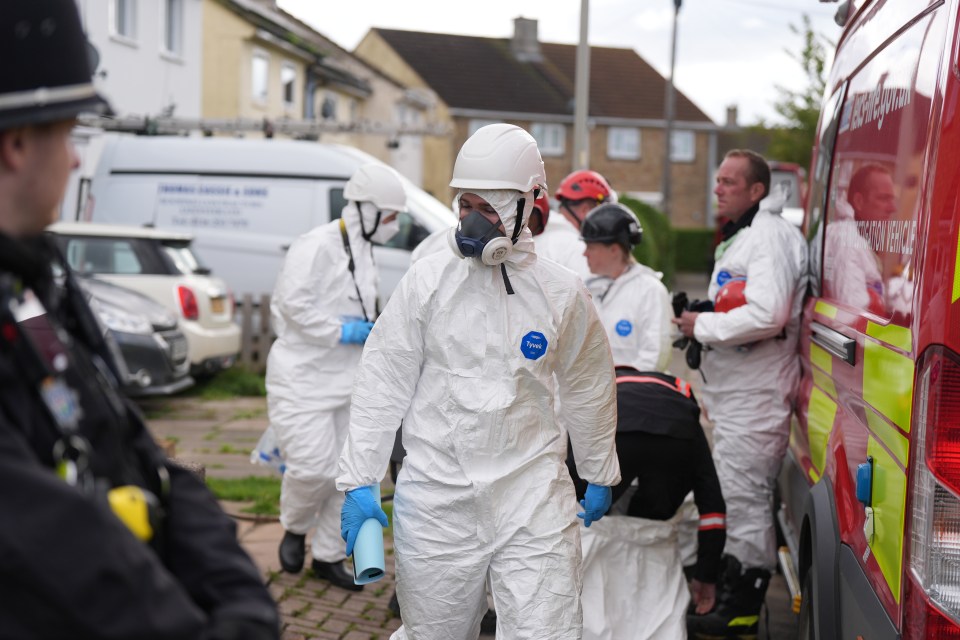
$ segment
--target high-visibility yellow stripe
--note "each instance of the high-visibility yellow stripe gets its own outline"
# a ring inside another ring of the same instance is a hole
[[[868,321],[867,328],[867,335],[907,352],[911,352],[913,347],[912,340],[912,331],[908,328],[898,326],[893,324],[887,325],[881,325]]]
[[[864,349],[863,376],[863,399],[880,413],[909,434],[912,409],[914,370],[914,363],[912,359],[871,340],[867,340]]]
[[[827,444],[832,431],[837,409],[837,403],[819,389],[814,388],[811,393],[808,411],[808,438],[812,463],[819,473],[823,474],[826,458]]]
[[[960,297],[960,233],[958,233],[957,250],[955,260],[955,270],[953,286],[952,302],[956,302]]]
[[[757,624],[759,620],[759,615],[751,615],[749,616],[742,616],[731,619],[727,626],[730,627],[746,626],[748,627]]]
[[[815,307],[815,312],[819,313],[823,315],[832,319],[836,317],[838,310],[837,308],[821,300],[817,300]]]
[[[819,368],[826,372],[828,375],[832,373],[833,356],[824,349],[815,344],[811,343],[810,347],[811,351],[811,361],[814,366]]]
[[[812,466],[809,470],[808,475],[811,480],[814,484],[819,481],[821,476]]]
[[[899,604],[905,503],[907,481],[905,471],[874,437],[869,437],[867,447],[867,454],[873,457],[873,478],[872,505],[874,512],[875,533],[869,545],[894,598]]]
[[[826,373],[816,368],[812,368],[814,385],[818,387],[830,396],[835,399],[837,398],[837,391],[833,379]]]
[[[865,412],[868,426],[873,435],[879,439],[894,456],[902,467],[906,468],[909,458],[909,439],[904,436],[894,427],[890,423],[869,407],[865,407]]]

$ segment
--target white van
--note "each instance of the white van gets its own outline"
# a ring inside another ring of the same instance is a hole
[[[317,226],[339,217],[344,204],[343,187],[357,167],[379,160],[361,151],[344,145],[289,140],[167,137],[146,137],[110,134],[106,138],[90,188],[90,196],[80,218],[85,221],[143,226],[191,233],[194,238],[193,246],[200,259],[236,293],[258,295],[272,292],[287,249],[295,238]],[[453,226],[457,219],[452,210],[404,178],[410,213],[400,215],[401,231],[393,240],[373,251],[381,274],[380,299],[385,302],[409,266],[410,252],[420,241],[436,230]]]

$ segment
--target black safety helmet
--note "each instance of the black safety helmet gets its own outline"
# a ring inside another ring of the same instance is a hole
[[[633,247],[639,244],[642,238],[642,230],[636,215],[629,209],[620,203],[605,203],[591,210],[584,220],[581,229],[582,238],[586,243],[595,242],[607,244],[621,244],[629,254]]]
[[[72,118],[82,112],[102,112],[110,110],[107,101],[98,94],[93,86],[89,44],[83,31],[75,0],[1,0],[0,5],[0,84],[0,131],[24,125],[48,123]]]

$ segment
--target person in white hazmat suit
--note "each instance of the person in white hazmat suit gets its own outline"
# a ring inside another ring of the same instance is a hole
[[[790,419],[800,374],[797,344],[807,265],[806,245],[799,231],[789,221],[760,207],[760,202],[769,190],[770,176],[768,164],[760,155],[748,150],[729,151],[718,170],[715,190],[719,214],[727,217],[708,291],[711,300],[725,299],[724,285],[742,290],[740,305],[721,313],[684,311],[675,321],[685,336],[692,337],[704,345],[701,367],[705,380],[701,398],[715,426],[713,455],[727,508],[727,537],[716,607],[710,614],[688,616],[688,629],[692,637],[737,637],[756,634],[760,611],[772,569],[776,564],[772,498],[775,479],[786,451]]]
[[[592,295],[608,337],[616,366],[629,366],[640,371],[665,371],[671,357],[672,309],[669,294],[661,279],[663,274],[637,262],[631,251],[642,239],[642,230],[635,214],[629,208],[617,203],[607,203],[594,208],[585,218],[581,227],[581,234],[586,246],[584,254],[594,275],[586,284]]]
[[[340,218],[300,236],[290,247],[273,294],[270,308],[277,337],[268,355],[266,382],[268,411],[286,466],[281,486],[280,521],[286,531],[278,551],[283,570],[298,573],[304,564],[306,534],[315,527],[311,546],[314,574],[346,589],[359,590],[350,571],[343,567],[344,554],[339,532],[339,515],[344,495],[336,490],[337,460],[348,429],[353,378],[365,342],[378,313],[377,289],[378,277],[373,258],[372,241],[385,242],[398,232],[397,213],[406,210],[406,195],[397,173],[384,165],[370,164],[359,167],[344,188],[345,205]]]
[[[592,277],[588,263],[584,255],[585,246],[580,234],[583,221],[589,212],[600,204],[617,201],[616,195],[603,176],[593,170],[577,170],[565,177],[554,195],[559,202],[558,211],[561,215],[550,216],[547,220],[542,233],[535,238],[536,248],[539,257],[548,258],[574,271],[585,282]]]
[[[342,532],[350,555],[361,524],[371,516],[387,522],[370,488],[381,481],[401,419],[406,454],[394,494],[394,533],[398,592],[403,625],[392,637],[420,640],[477,638],[486,607],[485,582],[489,576],[498,617],[497,636],[513,638],[576,639],[581,638],[579,517],[587,527],[609,509],[611,489],[621,478],[615,450],[616,396],[613,366],[606,337],[588,293],[575,274],[549,261],[538,261],[526,222],[538,190],[545,185],[543,165],[534,138],[517,126],[498,123],[481,128],[465,142],[457,157],[451,186],[459,190],[460,224],[450,233],[451,252],[433,254],[411,265],[368,339],[355,385],[350,429],[341,457],[337,487],[347,492],[342,515]],[[579,514],[565,459],[567,442],[556,422],[553,408],[555,384],[564,403],[578,472],[589,483]]]

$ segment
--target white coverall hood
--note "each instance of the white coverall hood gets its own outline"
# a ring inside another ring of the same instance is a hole
[[[715,426],[713,455],[727,508],[727,538],[725,552],[738,558],[745,568],[774,569],[776,562],[771,497],[776,476],[786,451],[790,420],[800,375],[797,346],[807,267],[806,243],[797,228],[778,215],[759,210],[750,226],[740,230],[716,262],[708,291],[711,301],[729,278],[746,277],[746,304],[724,313],[701,313],[696,320],[694,336],[710,349],[704,351],[701,368],[705,378],[702,399]]]
[[[538,256],[552,260],[572,270],[586,283],[592,276],[584,253],[586,246],[581,237],[579,230],[563,215],[559,213],[551,215],[543,233],[534,239]]]
[[[500,261],[513,262],[524,259],[523,254],[533,253],[532,235],[527,228],[527,222],[534,205],[533,190],[524,193],[511,189],[461,189],[456,196],[454,203],[459,216],[459,208],[458,204],[462,195],[466,193],[470,193],[484,199],[497,213],[503,225],[503,232],[507,242],[511,241],[514,235],[517,218],[517,211],[519,200],[523,197],[524,203],[521,215],[521,231],[516,243],[511,242],[504,258]],[[464,257],[457,245],[456,238],[456,231],[460,228],[459,224],[448,233],[448,245],[455,256]],[[510,258],[519,245],[519,256]],[[496,266],[496,262],[486,266]],[[525,241],[522,246],[521,240]]]
[[[561,398],[578,471],[588,482],[609,487],[620,480],[615,448],[616,393],[612,362],[605,334],[585,288],[571,272],[550,262],[516,261],[510,277],[516,295],[506,293],[499,270],[440,251],[415,262],[399,284],[366,343],[354,390],[350,431],[341,456],[338,486],[342,491],[381,482],[401,420],[406,457],[395,488],[394,518],[398,590],[404,625],[393,637],[426,640],[476,637],[486,605],[485,584],[489,575],[495,596],[499,624],[513,636],[574,640],[580,637],[579,531],[573,487],[565,464],[567,436],[556,423],[555,390]]]
[[[631,263],[625,272],[615,279],[602,276],[591,278],[587,283],[607,334],[615,366],[630,366],[640,371],[665,371],[671,357],[672,308],[668,291],[661,281],[662,274],[638,263]]]

